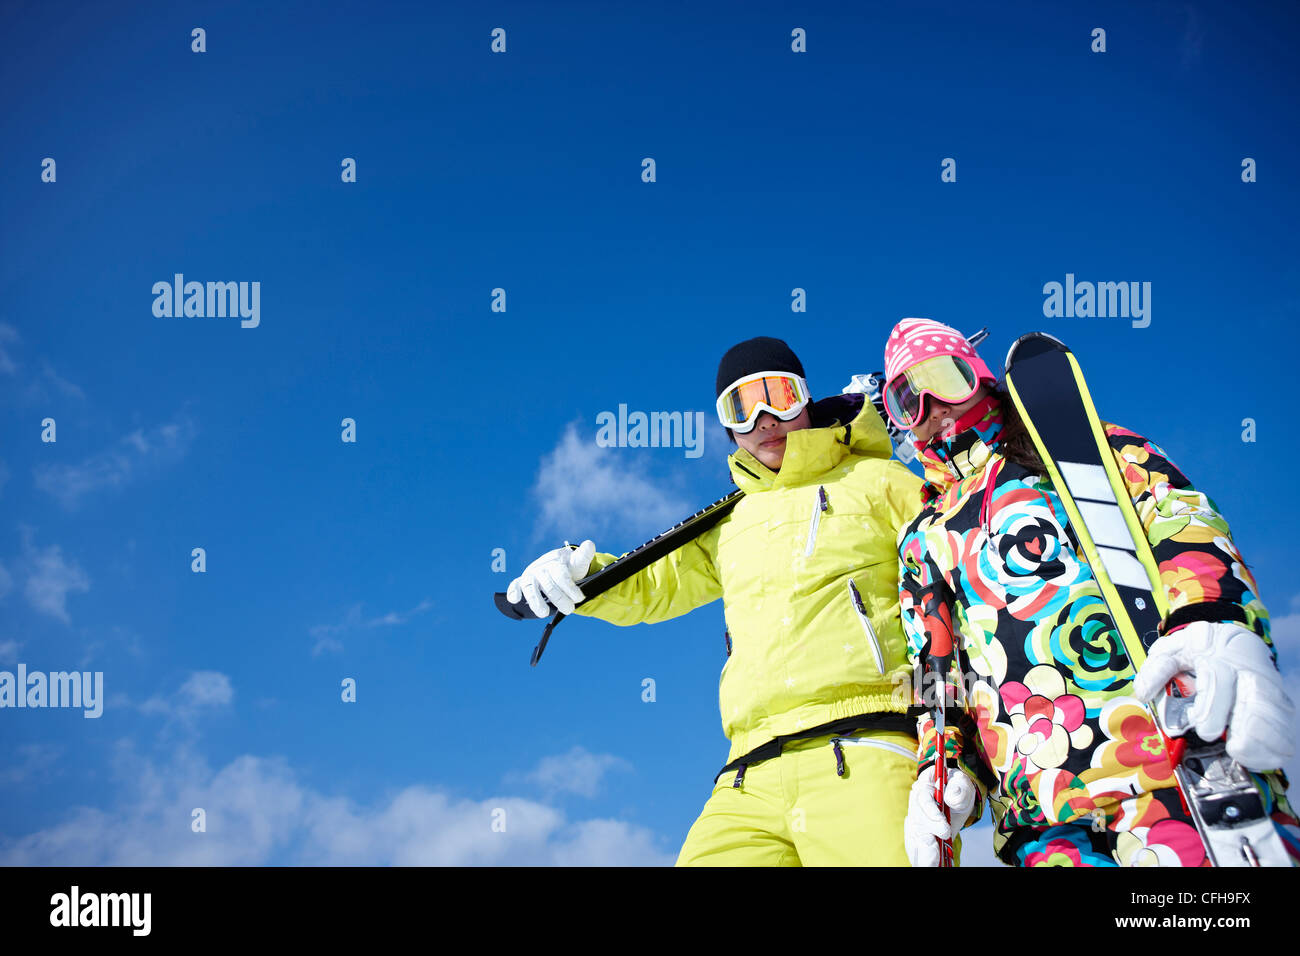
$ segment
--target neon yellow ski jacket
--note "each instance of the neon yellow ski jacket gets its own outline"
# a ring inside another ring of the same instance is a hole
[[[622,626],[668,620],[722,597],[732,650],[720,676],[719,698],[724,732],[731,742],[728,762],[777,737],[868,712],[906,712],[912,701],[911,669],[899,617],[897,531],[921,509],[921,480],[895,459],[885,426],[872,405],[853,394],[817,402],[813,420],[831,424],[789,432],[782,468],[774,473],[741,448],[728,458],[732,477],[745,493],[732,512],[708,532],[662,558],[614,588],[580,605],[575,612]],[[616,559],[611,554],[596,554],[592,572]]]

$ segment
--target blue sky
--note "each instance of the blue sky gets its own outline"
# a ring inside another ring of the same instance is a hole
[[[541,628],[501,619],[489,599],[537,553],[570,538],[621,552],[726,491],[725,440],[711,424],[701,458],[677,448],[597,448],[596,415],[605,410],[711,411],[717,358],[735,341],[762,333],[788,339],[821,395],[880,365],[884,337],[896,319],[913,314],[992,333],[982,353],[996,366],[1016,335],[1041,328],[1067,341],[1086,367],[1101,414],[1157,440],[1227,515],[1275,619],[1291,679],[1300,655],[1300,589],[1291,570],[1298,527],[1275,482],[1300,467],[1280,389],[1293,379],[1297,314],[1294,23],[1269,4],[1104,3],[1066,10],[1031,4],[661,4],[618,11],[599,4],[7,4],[0,16],[0,86],[11,91],[0,130],[0,667],[103,670],[107,705],[97,721],[59,710],[0,711],[0,862],[670,863],[726,755],[715,699],[723,648],[720,604],[650,629],[568,621],[535,671],[526,662]],[[260,322],[154,316],[152,286],[180,272],[193,281],[260,281]],[[1070,273],[1080,280],[1151,282],[1151,320],[1043,317],[1043,285]],[[191,548],[206,548],[207,573],[190,572]],[[208,832],[190,832],[192,808],[207,809]],[[793,28],[806,29],[808,53],[790,52]],[[191,28],[206,29],[207,52],[191,53]],[[339,181],[343,157],[357,160],[357,182]],[[357,703],[339,701],[344,677],[357,680]],[[1107,30],[1107,52],[1090,52],[1092,28]],[[507,809],[506,834],[487,827],[493,809]],[[793,288],[807,290],[807,313],[790,312]],[[40,442],[43,418],[56,419],[58,442]],[[489,51],[494,27],[507,30],[507,52]],[[1241,182],[1242,158],[1257,161],[1258,182]],[[357,442],[339,440],[344,417],[357,421]],[[956,159],[957,182],[939,181],[944,158]],[[643,158],[655,158],[657,182],[641,182]],[[57,181],[41,182],[43,158],[56,160]],[[506,289],[506,312],[491,311],[492,289]],[[641,701],[643,678],[656,680],[656,702]],[[507,573],[492,572],[494,548],[505,549]],[[544,512],[540,489],[566,489]]]

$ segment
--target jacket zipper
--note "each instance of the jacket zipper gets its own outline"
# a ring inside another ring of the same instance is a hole
[[[822,513],[828,510],[828,499],[824,487],[819,485],[817,497],[814,502],[810,522],[808,534],[804,556],[812,556]]]
[[[841,737],[837,736],[831,738],[831,743],[836,759],[837,776],[843,776],[845,772],[845,764],[842,747],[845,745],[874,747],[891,751],[915,761],[917,757],[916,753],[899,744],[887,741],[880,741],[863,737]]]
[[[996,479],[1005,459],[998,459],[989,469],[990,473],[987,479],[981,504],[980,515],[981,526],[985,533],[986,537],[991,537],[991,504],[996,486]]]
[[[853,605],[869,641],[875,660],[878,672],[884,676],[885,670],[883,656],[876,634],[871,624],[864,603],[854,582],[851,577],[848,581],[848,587]]]

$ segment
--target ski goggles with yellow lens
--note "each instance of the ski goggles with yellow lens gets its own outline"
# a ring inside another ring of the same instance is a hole
[[[978,375],[966,360],[958,356],[940,355],[922,361],[901,373],[885,387],[885,408],[890,418],[903,429],[911,429],[919,422],[923,395],[928,394],[944,403],[955,404],[968,400],[980,386]]]
[[[809,390],[805,379],[790,372],[766,371],[742,377],[733,383],[718,397],[716,407],[720,423],[735,432],[746,433],[752,430],[759,414],[765,410],[783,421],[793,420],[809,402]]]

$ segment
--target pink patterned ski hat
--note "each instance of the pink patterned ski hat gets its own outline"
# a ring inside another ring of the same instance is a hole
[[[885,349],[885,376],[887,382],[891,382],[905,371],[925,360],[940,355],[958,356],[969,362],[979,379],[996,384],[997,378],[966,340],[963,334],[950,327],[927,318],[904,318],[898,322],[889,335]]]

